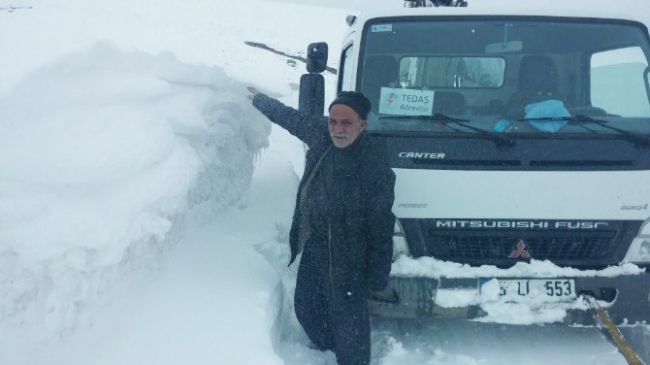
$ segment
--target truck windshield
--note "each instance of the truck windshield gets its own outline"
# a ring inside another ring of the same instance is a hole
[[[441,115],[468,120],[474,127],[499,133],[573,133],[585,135],[619,133],[614,130],[597,125],[588,129],[578,123],[568,123],[566,118],[578,116],[597,118],[607,124],[634,134],[650,134],[650,97],[648,91],[648,80],[650,52],[646,27],[634,22],[563,18],[492,18],[479,16],[472,18],[423,17],[416,21],[397,18],[368,23],[364,29],[357,82],[373,104],[369,120],[370,130],[457,133],[457,128],[449,128],[447,124],[421,122],[428,116]]]

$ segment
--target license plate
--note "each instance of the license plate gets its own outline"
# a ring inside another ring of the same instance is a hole
[[[538,298],[546,298],[552,301],[574,299],[577,297],[575,289],[575,279],[498,279],[500,292],[499,293],[500,297],[506,298],[515,301],[518,297],[531,299]],[[484,280],[486,283],[488,280]]]

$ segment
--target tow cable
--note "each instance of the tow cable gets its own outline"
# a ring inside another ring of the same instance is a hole
[[[595,318],[602,328],[606,329],[621,353],[629,365],[646,365],[639,357],[626,340],[620,331],[615,325],[609,316],[598,303],[596,299],[591,296],[585,296],[586,301],[590,307]]]

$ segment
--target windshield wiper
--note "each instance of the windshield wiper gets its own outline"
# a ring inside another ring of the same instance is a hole
[[[513,139],[507,137],[497,133],[483,129],[468,125],[470,121],[469,119],[456,118],[440,113],[436,113],[431,116],[424,116],[420,115],[412,116],[392,116],[385,115],[379,116],[379,119],[396,118],[418,119],[421,120],[438,122],[448,127],[446,123],[451,123],[476,132],[486,137],[496,143],[499,148],[505,148],[513,146],[515,142]],[[460,132],[458,129],[452,128],[456,131]]]
[[[595,124],[607,129],[615,131],[621,135],[625,136],[630,141],[644,145],[650,145],[650,138],[625,130],[608,125],[608,121],[597,119],[579,114],[578,115],[566,117],[550,117],[528,118],[517,119],[520,121],[566,121],[572,124]]]

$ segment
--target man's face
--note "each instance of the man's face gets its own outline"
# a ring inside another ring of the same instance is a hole
[[[365,128],[367,124],[366,120],[360,118],[360,116],[351,108],[346,105],[340,104],[335,104],[329,111],[329,129],[330,135],[334,144],[337,148],[344,148],[352,144]]]

